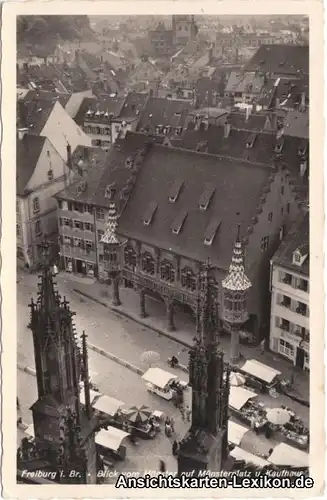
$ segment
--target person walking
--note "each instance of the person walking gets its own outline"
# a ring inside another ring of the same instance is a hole
[[[173,433],[175,432],[174,425],[175,425],[175,421],[172,416],[170,419],[170,425]]]
[[[165,471],[166,473],[166,465],[164,461],[162,460],[161,459],[159,464],[160,470],[160,472],[164,473]]]

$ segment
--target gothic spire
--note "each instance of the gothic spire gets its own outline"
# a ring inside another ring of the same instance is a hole
[[[87,340],[87,336],[84,330],[81,337],[82,341],[82,356],[84,385],[85,403],[85,407],[87,416],[90,420],[92,413],[92,409],[90,395],[90,387],[89,374],[88,363]]]
[[[252,285],[249,279],[245,273],[244,263],[244,259],[241,241],[240,236],[240,225],[238,225],[237,237],[234,246],[233,253],[228,275],[222,282],[222,287],[229,290],[234,291],[245,291],[251,287]]]
[[[211,345],[215,344],[216,340],[215,304],[212,287],[212,277],[210,273],[212,267],[209,258],[202,268],[199,275],[199,282],[198,315],[198,327],[197,332],[201,341],[206,345]]]
[[[116,208],[115,203],[110,203],[109,207],[108,220],[107,227],[105,232],[101,240],[102,243],[111,244],[119,244],[119,241],[116,235],[116,231],[118,224],[117,220],[118,216]]]

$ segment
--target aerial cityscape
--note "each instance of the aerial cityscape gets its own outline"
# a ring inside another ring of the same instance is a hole
[[[117,484],[118,478],[164,475],[201,477],[218,473],[242,474],[309,475],[310,344],[309,303],[309,22],[306,16],[207,16],[201,15],[133,16],[17,16],[16,110],[17,384],[17,484]]]

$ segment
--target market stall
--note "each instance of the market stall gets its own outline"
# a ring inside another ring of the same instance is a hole
[[[260,403],[252,400],[258,395],[256,393],[242,387],[231,387],[230,393],[229,404],[230,414],[249,426],[257,432],[264,430],[268,422],[266,416],[265,408]]]
[[[269,458],[269,462],[275,465],[279,466],[302,467],[309,467],[309,454],[303,451],[297,449],[285,443],[279,443],[274,449],[272,453]]]
[[[260,389],[264,389],[268,390],[275,386],[278,382],[278,378],[281,374],[281,372],[260,362],[256,360],[252,359],[247,361],[240,370],[246,377],[246,384],[253,387]]]
[[[185,390],[188,384],[185,382],[179,380],[177,376],[170,373],[157,367],[148,369],[143,375],[142,378],[146,383],[147,390],[158,395],[163,398],[167,400],[172,400],[179,391]]]
[[[90,399],[91,405],[93,405],[96,399],[96,398],[101,397],[101,394],[98,392],[91,389],[90,392]],[[84,387],[82,387],[80,393],[80,400],[81,404],[85,406],[85,396]]]
[[[268,461],[260,457],[246,451],[239,447],[235,447],[230,453],[230,456],[234,458],[235,460],[239,461],[243,461],[247,464],[252,464],[258,467],[264,467],[269,465]]]
[[[100,453],[104,455],[108,454],[108,453],[119,459],[123,460],[126,456],[126,449],[125,440],[130,434],[126,432],[111,426],[107,429],[102,429],[96,434],[95,439],[96,444],[100,449]]]
[[[304,424],[301,419],[296,416],[294,412],[284,407],[280,408],[268,409],[266,414],[271,432],[277,440],[291,445],[303,450],[308,448],[309,444],[309,429]]]
[[[241,442],[244,436],[249,430],[248,428],[229,420],[228,425],[228,442],[235,445],[240,445]]]
[[[105,395],[99,395],[101,396],[97,399],[93,405],[93,408],[99,412],[108,416],[115,416],[120,409],[124,406],[124,402],[118,400],[109,396]]]

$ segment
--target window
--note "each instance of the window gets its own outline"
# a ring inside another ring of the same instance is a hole
[[[287,296],[283,295],[280,304],[281,305],[285,307],[290,308],[291,306],[291,298]]]
[[[193,271],[189,268],[184,268],[181,273],[181,286],[191,291],[195,291],[196,289],[196,277]]]
[[[51,181],[52,181],[54,177],[53,170],[51,169],[49,169],[47,173],[48,180]]]
[[[33,212],[36,213],[40,211],[40,208],[39,201],[38,197],[35,197],[33,200]]]
[[[91,223],[85,222],[84,225],[84,229],[87,231],[94,232],[94,225]]]
[[[289,332],[290,330],[290,322],[287,320],[283,318],[280,318],[280,328],[285,331]]]
[[[284,192],[284,186],[281,186],[281,193],[283,196]]]
[[[68,210],[71,211],[73,210],[73,206],[72,202],[68,202]]]
[[[20,224],[16,224],[16,236],[19,237],[20,237],[21,233],[21,228]]]
[[[97,233],[97,241],[100,242],[101,242],[101,240],[104,234],[104,231],[102,230],[98,230]]]
[[[76,229],[83,230],[83,223],[79,220],[75,220],[73,221],[74,225],[73,227]]]
[[[84,207],[84,211],[90,213],[88,214],[93,214],[93,207],[90,205],[85,204]]]
[[[94,246],[92,241],[88,240],[85,240],[85,249],[87,253],[89,253],[94,250]]]
[[[58,200],[58,208],[61,209],[63,208],[63,204],[62,200]]]
[[[66,245],[71,246],[72,241],[70,237],[68,236],[63,236],[63,244]]]
[[[307,305],[301,302],[298,302],[296,309],[296,313],[300,314],[304,316],[305,316],[309,315],[307,314],[308,310]]]
[[[141,260],[142,271],[148,274],[153,275],[155,274],[155,263],[153,258],[151,254],[147,252],[143,254]]]
[[[83,204],[79,203],[74,203],[74,211],[80,212],[82,213],[84,212],[83,208]]]
[[[136,258],[136,253],[134,249],[129,245],[130,246],[126,246],[124,250],[124,263],[127,268],[134,269],[136,266],[137,259]]]
[[[104,220],[105,216],[104,209],[100,208],[96,209],[96,216],[98,220]]]
[[[72,227],[73,223],[74,222],[70,219],[65,217],[64,218],[60,218],[60,225],[66,226],[68,227]]]
[[[289,285],[293,284],[292,283],[292,278],[291,274],[287,273],[282,273],[281,277],[281,281],[286,284]]]
[[[40,235],[41,233],[41,222],[39,219],[37,222],[36,220],[35,227],[35,233],[36,235]]]
[[[305,292],[308,292],[308,281],[304,279],[299,279],[297,284],[297,288]]]
[[[175,281],[175,271],[172,264],[171,263],[167,261],[163,261],[160,266],[160,276],[162,280],[166,281],[171,282],[171,283]]]
[[[290,212],[290,203],[287,203],[286,210],[288,215]]]
[[[294,252],[293,257],[293,258],[296,264],[297,263],[301,263],[301,256],[300,252]]]
[[[294,349],[293,345],[288,342],[287,342],[282,339],[280,339],[279,344],[279,349],[280,353],[290,358],[293,358],[294,356]]]
[[[270,212],[268,215],[268,222],[270,222],[271,223],[273,219],[273,212]]]
[[[77,237],[73,238],[73,243],[74,247],[77,247],[82,248],[82,239],[80,238],[75,238]]]
[[[266,236],[261,239],[261,249],[262,251],[266,251],[268,249],[269,245],[269,236]]]

